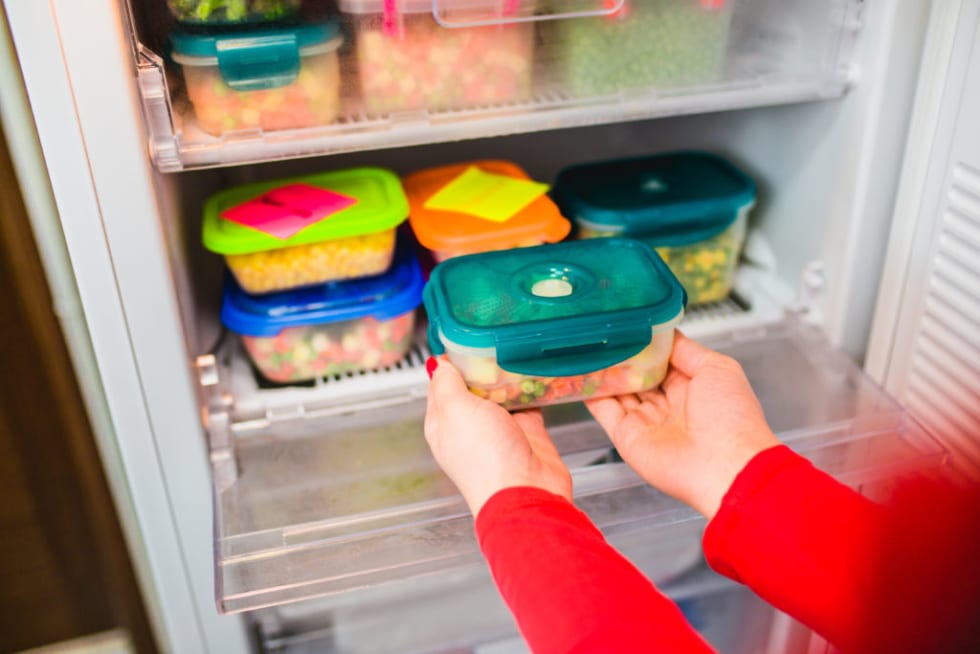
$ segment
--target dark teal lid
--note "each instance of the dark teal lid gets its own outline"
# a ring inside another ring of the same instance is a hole
[[[635,355],[651,343],[653,326],[671,322],[681,315],[687,298],[682,287],[658,254],[642,242],[623,238],[595,239],[469,255],[446,260],[433,270],[423,295],[429,321],[429,342],[434,353],[442,354],[445,342],[469,348],[496,348],[497,364],[510,372],[543,376],[562,376],[583,374],[611,366]]]
[[[678,152],[667,154],[578,165],[561,171],[551,193],[562,214],[579,222],[583,221],[629,236],[640,236],[656,245],[682,245],[710,238],[725,229],[737,218],[739,210],[753,204],[756,196],[755,184],[750,178],[720,157],[705,152]]]
[[[322,23],[288,26],[251,31],[220,33],[203,33],[176,31],[170,35],[173,61],[185,66],[218,65],[225,83],[236,91],[252,91],[284,86],[292,82],[300,71],[301,56],[338,48],[341,42],[340,29],[336,19]]]

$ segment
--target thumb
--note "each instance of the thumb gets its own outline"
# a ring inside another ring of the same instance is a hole
[[[431,409],[438,406],[442,406],[461,401],[466,401],[471,397],[475,397],[470,394],[465,381],[459,371],[445,357],[436,358],[437,365],[433,371],[428,394],[428,408]]]

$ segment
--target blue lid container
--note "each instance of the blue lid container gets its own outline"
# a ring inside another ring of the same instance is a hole
[[[229,274],[226,280],[221,311],[221,322],[230,330],[246,336],[271,337],[290,327],[328,324],[368,317],[381,321],[392,319],[416,308],[421,303],[424,282],[420,266],[410,247],[399,245],[391,268],[384,275],[337,282],[257,296],[246,293]]]
[[[750,178],[720,157],[708,153],[691,151],[583,164],[561,170],[551,194],[563,215],[591,228],[626,236],[636,236],[656,246],[673,246],[686,245],[710,238],[728,228],[738,217],[741,210],[753,204],[756,196],[755,184]]]
[[[300,71],[302,57],[336,49],[343,43],[340,28],[336,19],[312,24],[282,26],[244,32],[208,33],[176,31],[170,35],[172,59],[179,64],[196,66],[217,65],[226,84],[236,91],[254,91],[286,86],[295,80]]]

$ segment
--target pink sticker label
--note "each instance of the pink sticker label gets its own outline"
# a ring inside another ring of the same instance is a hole
[[[357,199],[328,190],[302,184],[292,184],[274,189],[263,195],[238,205],[222,212],[222,218],[262,231],[282,240],[286,240],[304,228],[321,221],[357,203]]]

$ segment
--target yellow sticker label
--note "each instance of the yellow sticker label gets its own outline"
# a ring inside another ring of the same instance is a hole
[[[430,197],[424,204],[426,209],[453,211],[478,217],[487,220],[501,223],[507,221],[548,190],[547,184],[488,173],[472,165]]]

